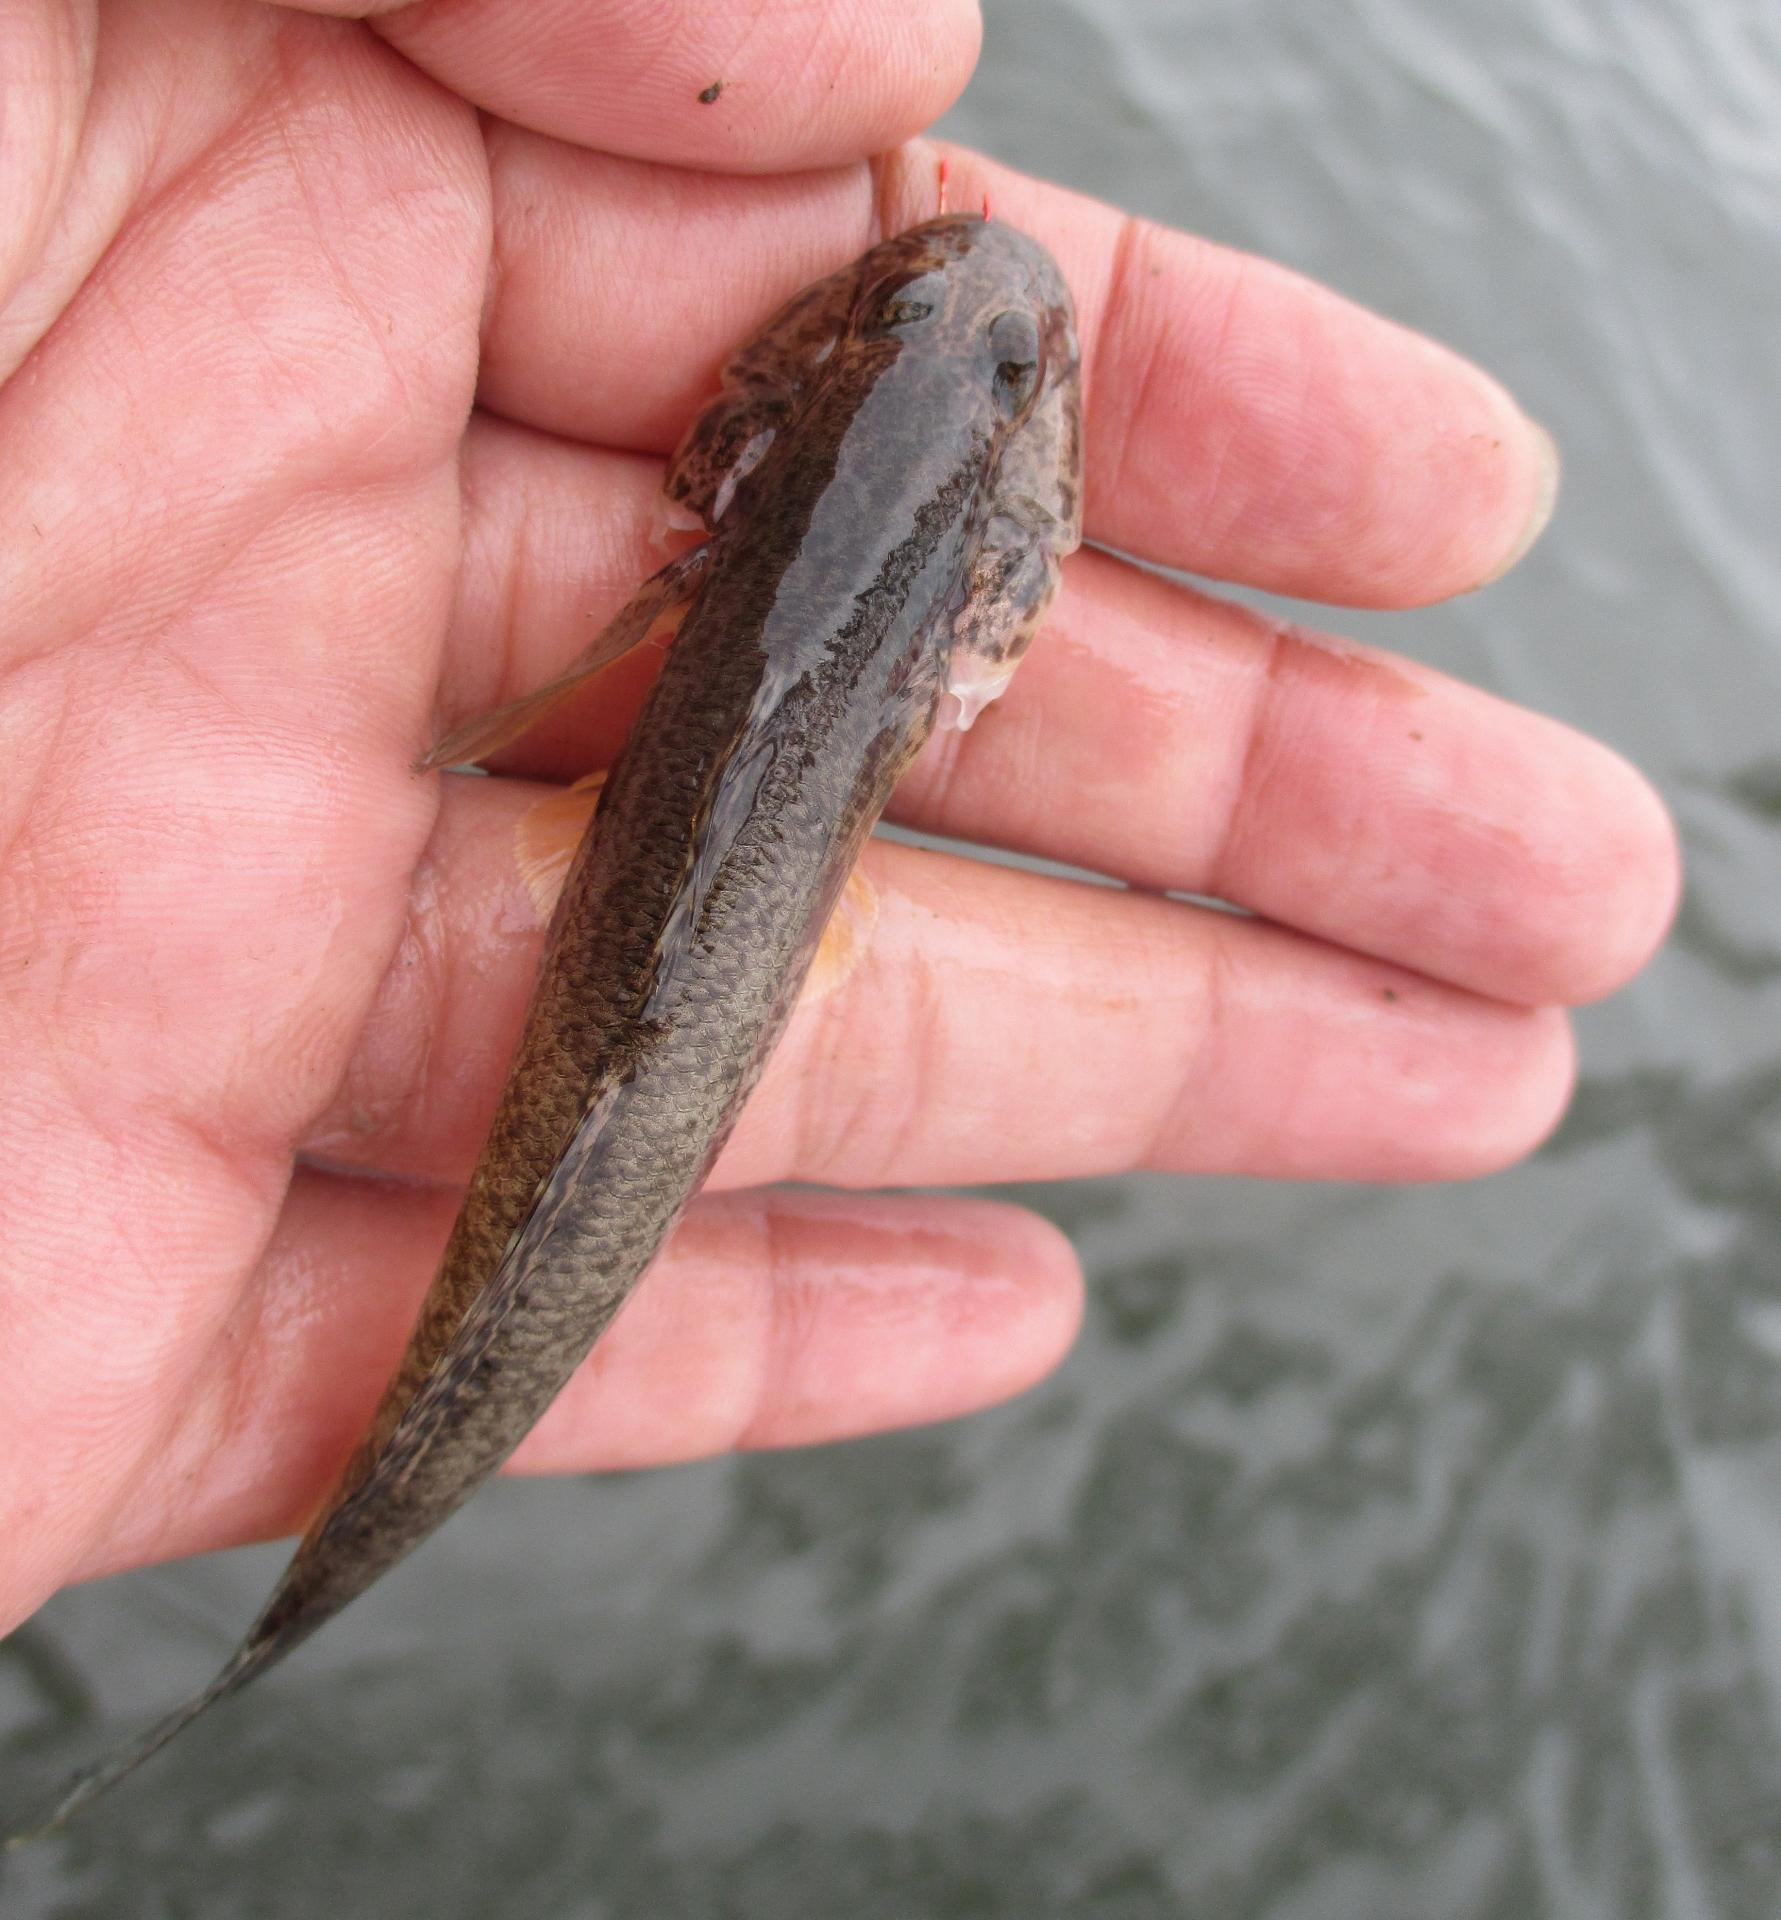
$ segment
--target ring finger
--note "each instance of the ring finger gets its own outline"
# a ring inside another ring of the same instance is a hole
[[[1677,883],[1673,836],[1661,802],[1620,757],[1579,733],[1407,661],[1263,619],[1091,551],[1067,568],[1065,590],[1007,694],[970,733],[937,737],[897,796],[890,817],[914,827],[1092,869],[1149,889],[1219,896],[1271,920],[1501,1000],[1575,1005],[1613,989],[1644,961],[1668,920]],[[553,675],[659,558],[650,541],[660,466],[482,418],[473,425],[464,460],[468,539],[439,700],[446,725],[515,696]],[[659,655],[650,647],[605,675],[589,697],[511,753],[504,765],[534,776],[569,780],[612,759]]]

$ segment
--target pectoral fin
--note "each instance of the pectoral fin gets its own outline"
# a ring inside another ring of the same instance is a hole
[[[479,762],[523,735],[600,672],[642,642],[661,617],[688,603],[705,575],[710,547],[703,543],[674,558],[649,578],[593,641],[562,673],[530,694],[454,728],[416,763],[416,772]]]
[[[577,850],[590,825],[607,777],[603,769],[545,797],[528,808],[515,829],[515,857],[521,876],[541,923],[548,922]]]

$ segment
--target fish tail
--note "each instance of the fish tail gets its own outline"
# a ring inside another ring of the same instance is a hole
[[[2,1845],[8,1852],[51,1833],[146,1762],[200,1715],[250,1681],[285,1650],[275,1639],[250,1638],[204,1688],[143,1731],[137,1738],[77,1773],[52,1808],[32,1823],[7,1834]]]

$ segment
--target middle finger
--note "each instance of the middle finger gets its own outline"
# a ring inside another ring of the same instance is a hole
[[[1557,481],[1550,446],[1500,385],[1456,355],[1280,267],[1161,228],[950,148],[960,207],[988,191],[998,212],[1052,247],[1077,297],[1085,397],[1085,502],[1091,539],[1191,571],[1344,605],[1404,606],[1442,598],[1494,578],[1543,526]],[[803,283],[835,268],[874,238],[932,214],[940,148],[918,141],[876,164],[766,180],[690,174],[577,150],[497,127],[489,138],[498,262],[485,315],[479,399],[502,416],[596,443],[665,453],[709,389],[717,362]]]

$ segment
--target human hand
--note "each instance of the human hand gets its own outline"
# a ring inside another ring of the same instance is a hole
[[[70,1579],[288,1529],[325,1486],[394,1364],[494,1103],[543,932],[516,862],[516,830],[541,788],[610,756],[649,663],[617,668],[577,727],[544,731],[497,780],[415,779],[409,763],[437,730],[546,678],[647,573],[659,463],[731,345],[795,287],[933,208],[935,148],[860,161],[927,122],[964,82],[977,42],[968,0],[870,0],[812,11],[734,0],[642,9],[475,1],[386,11],[375,27],[219,0],[89,10],[71,1],[0,22],[0,446],[0,1055],[1,1631]],[[1062,1354],[1079,1310],[1074,1258],[1043,1222],[986,1201],[759,1191],[788,1177],[847,1189],[1165,1169],[1377,1180],[1483,1173],[1532,1148],[1563,1106],[1572,1064],[1563,1006],[1612,990],[1651,952],[1677,886],[1671,831],[1644,783],[1604,748],[1402,660],[1289,631],[1086,550],[1011,691],[972,733],[936,740],[895,805],[906,823],[1100,870],[1134,890],[1093,888],[883,843],[864,862],[875,904],[846,977],[804,1003],[712,1184],[646,1287],[517,1457],[532,1470],[626,1465],[829,1437],[964,1411],[1026,1385]],[[1503,566],[1541,515],[1541,443],[1505,395],[1455,358],[1295,278],[952,153],[955,204],[978,198],[1052,245],[1077,293],[1086,355],[1089,537],[1146,559],[1336,603],[1409,607],[1474,587]],[[1217,893],[1258,917],[1216,915],[1159,895]]]

